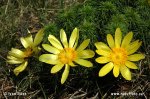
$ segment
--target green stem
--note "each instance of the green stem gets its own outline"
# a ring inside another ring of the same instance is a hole
[[[47,99],[46,95],[40,82],[39,83],[39,79],[38,81],[39,85],[44,96],[44,99]]]

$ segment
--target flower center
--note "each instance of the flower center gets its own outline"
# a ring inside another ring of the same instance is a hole
[[[76,51],[72,48],[64,48],[64,50],[63,50],[59,53],[58,58],[63,64],[68,64],[68,63],[73,61],[73,59],[74,61],[77,56]]]
[[[117,65],[120,65],[125,64],[125,63],[127,59],[127,51],[123,48],[113,48],[111,54],[110,53],[110,58],[113,63]]]
[[[24,52],[26,57],[30,57],[32,55],[33,51],[33,49],[31,48],[27,48],[25,52]]]

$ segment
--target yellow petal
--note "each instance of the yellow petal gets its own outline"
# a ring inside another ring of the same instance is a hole
[[[27,42],[30,47],[33,45],[33,38],[30,32],[27,37],[24,38],[26,42]]]
[[[102,63],[100,64],[107,63],[111,60],[107,57],[98,57],[98,59],[97,57],[95,61],[98,63]]]
[[[25,56],[24,52],[18,49],[14,48],[12,48],[10,52],[9,50],[9,55],[19,58],[24,58]]]
[[[23,59],[19,59],[15,60],[8,60],[6,61],[10,64],[19,64],[23,62],[25,60]]]
[[[80,65],[87,67],[92,67],[93,65],[91,62],[83,59],[77,59],[74,61]]]
[[[118,47],[116,48],[120,47],[121,42],[122,38],[122,33],[120,29],[121,28],[117,28],[115,32],[115,47]]]
[[[128,61],[126,61],[125,64],[128,68],[134,69],[138,69],[138,68],[135,63]]]
[[[19,58],[9,55],[7,57],[8,60],[15,60],[22,59],[24,58]]]
[[[43,28],[39,30],[35,37],[34,42],[34,46],[35,46],[39,45],[42,41],[44,34],[44,29]]]
[[[137,45],[138,45],[139,41],[140,40],[137,40],[132,42],[127,46],[127,50],[131,50],[133,48]]]
[[[100,50],[96,50],[97,54],[105,56],[109,56],[110,55],[110,51],[104,50],[98,49]]]
[[[77,40],[77,37],[79,32],[77,28],[75,28],[72,33],[70,37],[69,43],[69,47],[72,48],[73,48],[74,45]]]
[[[127,47],[131,41],[133,36],[133,33],[131,32],[129,32],[124,38],[122,42],[122,43],[121,47],[126,48],[127,48]]]
[[[61,82],[61,84],[65,84],[64,83],[68,77],[70,68],[71,67],[66,64],[65,69],[62,75]]]
[[[58,62],[58,56],[53,54],[43,54],[39,57],[39,61],[44,62],[50,64],[57,64]]]
[[[94,57],[95,54],[94,51],[90,50],[84,50],[78,53],[78,55],[79,58],[90,58]]]
[[[128,50],[128,55],[135,53],[139,48],[141,46],[142,42],[140,42],[137,45],[133,47],[133,46],[131,50]],[[131,47],[130,47],[131,48]]]
[[[141,60],[145,58],[144,54],[135,54],[128,56],[128,60],[131,61],[137,61]]]
[[[22,37],[21,36],[20,40],[22,44],[24,47],[25,48],[31,47],[31,45]]]
[[[61,41],[65,48],[68,48],[68,43],[66,34],[64,30],[62,28],[60,31],[60,37]]]
[[[58,49],[62,50],[63,48],[61,44],[57,38],[54,37],[56,36],[50,35],[49,35],[48,39],[51,44]]]
[[[114,76],[117,77],[119,76],[119,66],[118,65],[114,65],[113,72]]]
[[[38,54],[41,50],[41,49],[38,45],[37,47],[33,47],[32,49],[35,55],[39,55]]]
[[[109,48],[114,48],[115,44],[114,40],[111,34],[107,34],[107,39],[108,45],[111,47]]]
[[[56,54],[60,53],[60,51],[56,48],[47,44],[42,44],[43,48],[47,51],[51,53]]]
[[[133,48],[139,44],[139,40],[137,40],[131,43],[127,46],[127,51],[129,51],[133,49]]]
[[[131,80],[131,73],[129,69],[125,66],[120,66],[120,71],[123,77],[127,80]]]
[[[65,64],[58,64],[54,66],[53,66],[51,70],[51,73],[56,73],[62,69],[64,65]]]
[[[74,44],[73,48],[76,49],[77,45],[78,45],[79,33],[79,28],[78,31],[75,43]]]
[[[17,77],[19,73],[23,71],[24,71],[28,64],[28,62],[26,61],[19,66],[14,69],[14,73]]]
[[[77,49],[78,50],[75,50],[79,52],[83,50],[89,45],[90,39],[86,39],[86,41],[85,39]]]
[[[104,76],[110,72],[114,66],[112,62],[111,62],[107,64],[100,69],[99,74],[100,77]]]
[[[101,42],[96,42],[98,43],[95,43],[96,48],[99,49],[106,50],[110,51],[111,50],[105,43]]]
[[[72,61],[68,63],[70,65],[68,66],[75,67],[78,65],[75,65]]]

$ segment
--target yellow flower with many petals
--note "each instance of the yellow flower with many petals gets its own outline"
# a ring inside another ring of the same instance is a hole
[[[119,73],[121,73],[123,77],[127,80],[131,80],[131,73],[129,69],[138,69],[138,68],[135,63],[132,62],[137,61],[138,61],[145,58],[146,57],[142,54],[132,54],[136,52],[141,45],[142,43],[141,41],[137,40],[133,42],[131,42],[133,35],[133,34],[134,33],[130,32],[125,36],[123,40],[122,39],[122,34],[120,28],[117,28],[115,32],[115,38],[113,38],[111,34],[108,34],[107,36],[107,40],[109,47],[104,43],[103,42],[99,42],[95,43],[96,48],[97,48],[96,52],[100,55],[103,55],[100,57],[96,58],[96,62],[103,64],[108,63],[104,66],[103,66],[99,72],[99,76],[104,76],[108,73],[113,69],[113,75],[116,77],[118,77]]]
[[[19,66],[14,69],[14,73],[16,76],[20,74],[19,73],[25,70],[28,64],[28,58],[38,53],[40,49],[38,46],[41,42],[43,38],[44,32],[43,34],[44,29],[41,29],[36,35],[34,41],[32,36],[30,32],[27,37],[21,37],[20,40],[22,44],[25,49],[24,50],[20,50],[15,48],[12,48],[11,51],[8,52],[7,61],[9,64],[20,64]]]
[[[61,84],[63,84],[66,80],[69,74],[70,67],[74,67],[78,65],[74,64],[76,63],[83,66],[87,67],[91,67],[94,65],[89,61],[84,59],[95,57],[94,56],[95,53],[91,50],[87,49],[85,51],[85,49],[88,45],[90,41],[89,39],[83,41],[79,47],[77,48],[76,49],[78,42],[79,34],[79,30],[76,28],[75,28],[72,33],[69,40],[69,44],[68,42],[66,34],[64,30],[62,28],[60,31],[60,38],[61,42],[54,36],[53,35],[49,35],[48,39],[51,44],[52,45],[46,44],[42,44],[43,48],[47,51],[51,53],[52,54],[44,54],[39,57],[39,60],[46,63],[54,65],[51,70],[51,73],[56,73],[62,69],[65,66],[64,72],[63,72],[61,80]]]

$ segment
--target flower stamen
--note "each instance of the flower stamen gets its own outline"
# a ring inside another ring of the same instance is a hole
[[[125,64],[125,63],[127,59],[127,51],[123,48],[113,48],[111,54],[110,55],[110,59],[114,64],[119,65]]]
[[[63,50],[59,53],[58,58],[63,64],[69,64],[67,63],[71,62],[75,60],[77,56],[76,51],[72,48],[64,48],[64,50]]]
[[[24,53],[26,57],[30,57],[32,54],[33,53],[33,49],[31,48],[27,48]]]

